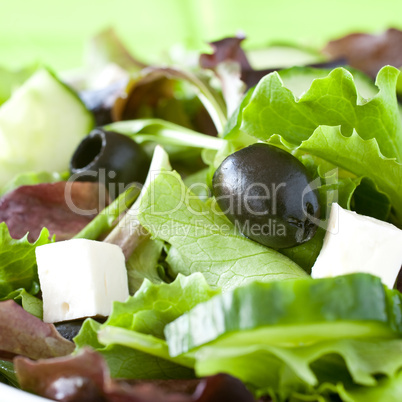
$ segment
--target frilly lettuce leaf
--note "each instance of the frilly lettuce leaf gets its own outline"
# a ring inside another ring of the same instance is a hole
[[[372,99],[364,99],[358,92],[352,74],[343,68],[334,69],[327,77],[314,80],[310,88],[298,99],[289,89],[285,88],[281,79],[277,73],[269,74],[260,81],[242,112],[242,119],[241,130],[261,140],[268,140],[272,134],[278,134],[291,143],[299,145],[303,141],[307,140],[319,125],[341,126],[344,134],[349,136],[354,128],[364,140],[376,139],[382,154],[391,158],[395,157],[398,161],[402,161],[402,127],[395,90],[399,72],[396,68],[388,66],[379,71],[376,81],[379,91]]]
[[[230,347],[208,346],[202,348],[195,353],[196,364],[195,368],[197,375],[202,376],[224,371],[239,378],[259,393],[263,394],[269,392],[278,401],[286,401],[290,397],[325,394],[325,389],[331,388],[331,392],[336,392],[336,385],[342,383],[339,393],[343,396],[350,396],[341,399],[347,401],[361,401],[364,394],[367,402],[378,402],[377,396],[385,392],[390,392],[395,385],[393,381],[400,378],[399,373],[402,366],[402,358],[398,351],[402,351],[402,340],[395,340],[359,341],[347,339],[322,342],[314,345],[291,348],[268,346],[258,346]],[[392,392],[393,398],[386,401],[397,401],[397,394]],[[329,387],[323,384],[332,384]]]
[[[179,275],[175,281],[170,284],[154,284],[145,279],[140,289],[124,303],[115,302],[112,313],[107,321],[102,325],[91,319],[86,320],[80,332],[74,340],[79,349],[89,346],[100,352],[107,361],[113,377],[128,378],[187,378],[192,376],[192,371],[175,363],[119,344],[119,337],[111,339],[106,346],[98,340],[98,333],[109,329],[113,330],[117,328],[126,330],[131,334],[143,337],[152,336],[159,340],[163,339],[163,332],[165,325],[172,321],[201,302],[208,300],[219,292],[210,288],[200,273],[186,277]]]
[[[153,359],[161,359],[166,365],[168,361],[190,367],[194,366],[197,376],[207,376],[222,372],[232,375],[240,379],[258,395],[270,394],[274,401],[330,401],[336,393],[346,402],[360,401],[375,402],[379,400],[398,401],[400,388],[399,384],[402,365],[402,341],[398,339],[331,339],[306,345],[282,346],[271,344],[265,334],[260,340],[261,344],[256,343],[256,338],[249,342],[245,337],[243,343],[233,344],[230,340],[230,332],[221,338],[176,357],[170,356],[166,341],[159,336],[159,331],[138,331],[142,324],[148,322],[148,315],[136,329],[136,315],[128,314],[135,309],[122,303],[123,312],[116,311],[116,320],[108,325],[98,326],[98,346],[102,343],[108,345],[103,351],[119,348],[120,352],[127,350],[125,355],[144,352],[149,358],[145,364]],[[389,291],[391,299],[398,304],[399,292]],[[161,294],[152,292],[147,296],[151,299]],[[150,318],[149,324],[151,328],[158,328]],[[184,325],[180,328],[186,332],[189,328]],[[164,291],[168,290],[170,285],[163,285]],[[149,286],[154,289],[159,290],[154,284]],[[193,275],[188,278],[189,281],[197,276]],[[159,311],[164,303],[159,306],[155,303]],[[147,291],[140,299],[146,296]]]
[[[34,243],[30,243],[27,238],[27,235],[20,239],[13,239],[10,235],[6,224],[0,222],[0,298],[4,298],[10,293],[20,288],[24,288],[30,293],[36,294],[39,290],[36,265],[35,248],[50,242],[48,230],[44,228],[41,232],[39,237]]]
[[[299,156],[306,153],[315,157],[317,165],[329,163],[348,172],[358,178],[368,178],[377,189],[388,197],[392,207],[393,220],[396,225],[402,225],[402,164],[397,162],[395,158],[388,158],[383,155],[380,150],[376,139],[364,140],[355,131],[348,137],[343,135],[340,127],[319,126],[309,138],[301,143],[300,146],[296,146],[277,136],[272,136],[268,142],[278,145],[297,156]],[[380,202],[384,203],[383,198]]]
[[[123,303],[119,302],[114,302],[113,311],[105,325],[116,326],[131,329],[139,332],[156,336],[164,339],[163,330],[166,324],[174,320],[179,316],[192,308],[197,304],[207,300],[219,293],[219,291],[210,288],[202,274],[197,273],[187,277],[180,275],[170,284],[154,284],[147,280],[144,283],[135,295]]]
[[[347,176],[342,176],[338,170],[331,164],[323,166],[317,164],[316,158],[308,154],[302,154],[298,157],[307,168],[313,179],[312,186],[317,188],[319,195],[321,206],[321,219],[324,227],[325,225],[325,219],[329,214],[331,203],[336,202],[344,208],[350,209],[351,204],[353,197],[361,183],[361,179]],[[322,246],[325,233],[325,228],[320,226],[312,239],[305,243],[279,251],[301,266],[305,271],[310,272],[320,252]],[[283,139],[278,136],[271,137],[273,144],[291,152],[291,149],[283,145]],[[325,161],[320,161],[323,165]]]

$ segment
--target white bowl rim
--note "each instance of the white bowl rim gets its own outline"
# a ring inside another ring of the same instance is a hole
[[[5,384],[0,383],[0,402],[48,402],[51,400],[37,396]]]

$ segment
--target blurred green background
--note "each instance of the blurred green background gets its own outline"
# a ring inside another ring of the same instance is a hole
[[[388,27],[402,27],[402,2],[398,0],[291,0],[97,0],[70,0],[66,1],[48,0],[0,0],[0,66],[18,67],[36,61],[42,61],[57,70],[74,68],[81,65],[85,41],[105,27],[113,27],[137,56],[146,61],[155,61],[174,44],[181,43],[192,49],[206,49],[205,42],[243,31],[247,36],[246,46],[254,48],[273,41],[290,41],[319,46],[329,39],[354,31],[378,32]]]

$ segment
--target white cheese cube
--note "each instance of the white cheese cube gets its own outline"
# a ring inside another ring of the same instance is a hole
[[[84,239],[73,239],[36,247],[36,257],[40,284],[42,289],[44,322],[51,323],[98,315],[106,316],[110,314],[113,301],[125,301],[129,295],[127,274],[124,255],[120,247],[112,244]]]
[[[368,273],[378,276],[387,287],[393,288],[402,264],[402,230],[388,223],[341,208],[338,204],[334,203],[331,209],[327,230],[322,249],[312,269],[311,277],[315,278],[330,277],[359,272]]]

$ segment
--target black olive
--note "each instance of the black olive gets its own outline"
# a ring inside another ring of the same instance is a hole
[[[62,322],[54,324],[57,330],[64,338],[69,340],[72,341],[74,337],[78,334],[82,326],[84,320],[73,320],[75,321],[70,321]]]
[[[144,150],[134,141],[128,137],[119,133],[98,129],[94,129],[88,136],[84,138],[77,148],[72,157],[70,163],[70,171],[76,181],[100,181],[105,185],[111,197],[113,198],[125,190],[129,184],[136,182],[143,184],[147,175],[150,161]]]
[[[219,206],[225,214],[235,225],[238,230],[246,236],[264,245],[277,249],[291,247],[306,242],[314,236],[317,227],[314,221],[319,218],[320,209],[317,192],[310,187],[311,179],[305,166],[294,156],[278,148],[268,144],[258,143],[237,151],[226,158],[215,172],[213,179],[213,191]]]

